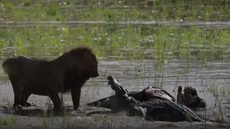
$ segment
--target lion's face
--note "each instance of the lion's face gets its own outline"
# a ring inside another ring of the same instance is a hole
[[[99,76],[98,69],[98,62],[95,55],[91,52],[88,52],[87,54],[86,52],[82,58],[78,58],[76,59],[78,63],[77,65],[79,74],[86,79],[98,77]]]
[[[98,69],[98,62],[95,55],[94,56],[93,54],[89,56],[86,61],[85,65],[84,69],[85,67],[85,71],[87,71],[89,75],[89,77],[94,78],[94,77],[98,77],[99,76]]]

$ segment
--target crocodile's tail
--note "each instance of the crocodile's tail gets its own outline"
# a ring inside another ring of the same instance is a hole
[[[197,114],[189,108],[183,105],[179,105],[175,103],[171,102],[168,103],[170,104],[176,109],[180,107],[180,108],[184,110],[181,111],[185,114],[188,113],[188,114],[193,121],[202,122],[208,122],[223,123],[229,123],[229,122],[222,120],[212,120],[208,118],[206,118],[199,114]]]
[[[205,122],[206,120],[201,117],[193,111],[187,107],[183,105],[175,103],[176,102],[169,101],[165,101],[167,104],[168,105],[172,107],[186,116],[186,120],[189,121],[190,121]]]
[[[214,120],[207,118],[206,118],[203,116],[199,114],[197,114],[198,116],[206,121],[218,123],[223,124],[227,124],[230,123],[224,120]]]
[[[213,120],[205,117],[201,115],[196,113],[192,110],[184,105],[179,105],[184,109],[186,109],[184,111],[190,114],[190,118],[191,116],[194,121],[203,122],[208,122],[223,123],[229,123],[229,122],[222,120]]]

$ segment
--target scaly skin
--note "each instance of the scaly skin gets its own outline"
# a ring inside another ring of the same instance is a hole
[[[141,102],[148,101],[150,101],[152,99],[159,99],[173,101],[175,102],[177,100],[174,97],[165,90],[161,88],[150,86],[149,86],[140,91],[134,91],[128,92],[126,89],[127,94],[132,97]],[[88,106],[101,107],[105,108],[112,109],[113,112],[117,112],[119,111],[126,110],[123,107],[116,104],[117,99],[116,94],[93,102],[87,104]],[[116,87],[111,87],[114,88]],[[117,81],[116,83],[118,83]]]
[[[178,104],[175,102],[167,100],[159,99],[153,99],[149,101],[142,102],[138,101],[131,96],[128,94],[130,94],[127,89],[123,88],[123,86],[117,82],[117,81],[114,76],[108,76],[107,81],[108,79],[108,85],[111,85],[111,88],[116,92],[115,95],[117,99],[116,105],[122,105],[123,107],[127,112],[130,116],[144,116],[148,120],[152,120],[157,121],[155,120],[166,121],[170,121],[174,122],[179,121],[191,121],[189,122],[195,121],[202,122],[207,121],[207,120],[198,115],[190,109],[183,105]]]

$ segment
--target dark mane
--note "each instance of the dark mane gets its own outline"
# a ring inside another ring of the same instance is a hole
[[[86,53],[90,52],[91,54],[92,50],[90,47],[85,46],[81,46],[77,48],[75,48],[73,49],[68,52],[64,53],[63,55],[67,54],[76,55],[82,56]]]
[[[75,48],[69,51],[71,53],[79,53],[92,52],[92,48],[85,46],[81,46],[77,48]]]
[[[83,57],[85,53],[92,53],[92,48],[85,46],[82,46],[72,49],[71,50],[64,53],[62,55],[55,59],[55,60],[58,59],[64,58],[65,60],[65,57],[69,57],[69,55],[78,56],[79,57]]]

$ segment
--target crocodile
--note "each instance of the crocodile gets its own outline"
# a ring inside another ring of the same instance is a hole
[[[141,102],[150,101],[148,100],[155,99],[159,99],[173,101],[175,102],[176,100],[173,96],[164,89],[152,86],[149,86],[140,91],[132,91],[128,92],[126,89],[128,95],[132,97]],[[110,109],[114,112],[116,112],[124,110],[123,106],[117,105],[116,103],[117,99],[116,94],[114,95],[110,95],[112,96],[106,97],[101,99],[87,104],[88,106],[101,107]],[[118,83],[117,81],[116,83]]]
[[[116,103],[114,104],[123,106],[127,113],[127,115],[132,116],[144,116],[145,120],[158,121],[172,121],[170,122],[187,121],[191,122],[195,121],[200,122],[211,121],[212,123],[212,120],[208,120],[197,114],[189,108],[185,106],[172,101],[156,98],[157,99],[152,99],[148,101],[141,102],[135,99],[134,97],[130,96],[130,92],[126,89],[118,82],[114,76],[109,76],[107,77],[108,83],[108,85],[111,85],[111,88],[115,91],[115,95],[117,99]]]

